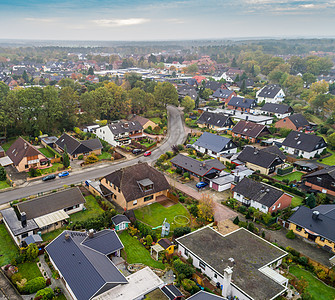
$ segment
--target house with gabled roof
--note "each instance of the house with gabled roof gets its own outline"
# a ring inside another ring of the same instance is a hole
[[[231,99],[231,98],[236,96],[236,93],[233,91],[227,89],[219,88],[213,93],[211,97],[227,104],[228,104]]]
[[[228,103],[227,108],[229,109],[241,111],[246,112],[251,112],[256,105],[256,101],[255,99],[251,99],[235,96],[236,97],[232,97]]]
[[[200,269],[202,273],[209,277],[213,281],[222,288],[222,296],[227,299],[232,299],[237,298],[247,300],[257,299],[258,300],[272,300],[287,291],[288,279],[283,276],[276,270],[281,264],[282,260],[288,253],[242,227],[228,234],[223,235],[210,227],[206,226],[181,237],[176,239],[178,247],[178,251],[184,259],[190,258],[194,267]],[[218,298],[201,298],[196,297],[195,299],[216,299]]]
[[[307,120],[302,114],[292,114],[276,122],[275,127],[278,128],[284,128],[299,131],[303,131],[306,129],[310,129],[311,125]]]
[[[133,122],[135,121],[139,122],[143,129],[147,129],[150,125],[153,130],[156,126],[158,126],[157,124],[149,119],[142,116],[137,115],[133,115],[133,116],[129,121],[129,122]]]
[[[55,149],[60,153],[62,153],[66,150],[70,158],[71,159],[75,159],[82,155],[82,156],[86,156],[91,154],[100,155],[102,151],[102,145],[99,139],[97,138],[86,140],[80,141],[78,140],[66,133],[63,133],[62,135],[54,144]]]
[[[189,96],[191,99],[196,100],[198,96],[198,93],[196,89],[192,86],[183,85],[183,86],[178,87],[177,91],[178,93],[179,99],[183,99],[184,97]]]
[[[201,128],[207,128],[215,130],[226,130],[231,128],[235,125],[234,124],[232,120],[231,117],[228,116],[221,113],[217,113],[206,111],[204,111],[201,115],[197,121],[198,126]]]
[[[298,131],[291,131],[281,145],[284,147],[284,151],[290,154],[297,156],[301,156],[304,158],[310,159],[315,157],[315,155],[319,155],[326,149],[327,145],[325,141],[322,137],[316,135],[303,133]]]
[[[219,158],[221,156],[225,154],[233,153],[237,153],[237,146],[235,142],[228,138],[214,134],[206,132],[204,132],[193,145],[194,149],[204,154],[207,154],[215,158]]]
[[[285,96],[285,94],[281,87],[279,85],[275,84],[273,84],[265,86],[256,93],[257,102],[259,103],[264,101],[267,103],[280,103],[284,100]]]
[[[284,154],[281,152],[277,146],[273,146],[268,148],[262,149],[250,146],[246,146],[238,155],[237,159],[240,161],[245,163],[246,167],[254,171],[258,171],[262,174],[268,175],[275,172],[276,168],[283,165],[286,158]]]
[[[282,119],[288,117],[294,112],[291,106],[285,105],[286,104],[269,103],[265,103],[263,107],[260,110],[262,114],[270,115],[271,116],[275,116],[279,119]]]
[[[325,168],[324,168],[303,176],[303,181],[305,186],[309,187],[310,189],[320,191],[320,192],[335,196],[335,166],[330,166]]]
[[[240,182],[232,184],[233,197],[240,202],[245,206],[254,208],[259,210],[264,213],[272,213],[290,206],[292,201],[292,196],[273,186],[260,182],[258,182],[246,177],[244,177]]]
[[[240,138],[247,139],[252,143],[254,143],[259,142],[259,138],[260,138],[269,134],[271,134],[269,130],[266,125],[259,124],[253,123],[255,122],[241,120],[233,127],[232,132],[232,136]]]
[[[205,83],[205,88],[211,89],[214,92],[224,87],[224,84],[222,83],[223,82],[210,80]]]
[[[170,186],[164,175],[154,168],[145,163],[139,163],[122,168],[107,175],[100,180],[101,185],[107,190],[109,191],[109,198],[126,210],[134,209],[146,205],[156,202],[162,201],[167,199],[167,194],[170,188]]]
[[[31,168],[40,168],[47,165],[49,160],[36,148],[27,141],[20,136],[10,147],[6,152],[7,155],[13,163],[16,169],[20,172],[27,171]]]

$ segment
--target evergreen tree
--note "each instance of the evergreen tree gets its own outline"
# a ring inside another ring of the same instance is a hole
[[[29,82],[29,78],[27,73],[25,69],[22,75],[22,77],[26,84],[27,83]]]
[[[70,165],[70,160],[69,156],[67,152],[67,148],[65,144],[64,151],[62,159],[63,157],[63,164],[65,168],[68,168]]]
[[[313,208],[316,206],[316,200],[314,194],[310,194],[307,198],[306,201],[306,205],[310,208],[312,209]]]
[[[234,57],[231,64],[231,67],[237,67],[237,65],[236,58]]]
[[[241,86],[241,90],[244,94],[246,90],[246,82],[247,81],[243,80]]]
[[[195,101],[195,108],[196,110],[199,106],[199,95],[198,95]]]
[[[235,79],[234,82],[236,83],[240,81],[240,77],[239,74],[237,74]]]
[[[4,167],[2,166],[0,166],[0,181],[2,181],[6,180],[6,172]]]
[[[88,70],[88,75],[94,75],[94,71],[93,67],[90,67]]]

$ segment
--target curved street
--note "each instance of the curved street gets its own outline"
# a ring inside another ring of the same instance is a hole
[[[32,195],[44,192],[62,187],[64,185],[69,185],[79,183],[89,179],[92,180],[102,177],[118,169],[132,165],[140,161],[151,163],[159,158],[159,156],[167,151],[170,151],[172,146],[174,145],[183,143],[185,138],[185,133],[184,126],[180,110],[173,106],[167,106],[168,114],[168,135],[166,140],[156,149],[152,151],[152,155],[148,157],[141,156],[130,160],[124,161],[106,166],[107,165],[98,164],[95,166],[71,173],[70,176],[61,179],[57,177],[55,181],[44,182],[40,180],[31,182],[23,187],[18,187],[12,190],[0,193],[0,205],[18,199]]]

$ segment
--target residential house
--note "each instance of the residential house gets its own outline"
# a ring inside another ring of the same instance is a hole
[[[235,125],[234,124],[230,117],[221,113],[217,113],[206,111],[204,111],[201,115],[197,121],[198,126],[201,128],[207,128],[215,130],[226,130],[231,128]]]
[[[258,171],[262,174],[268,175],[276,171],[276,168],[283,165],[286,158],[284,154],[281,152],[277,146],[272,146],[268,148],[262,149],[250,146],[246,146],[239,154],[237,158],[240,161],[244,162],[247,168],[252,169],[250,170]]]
[[[259,139],[264,136],[271,134],[267,126],[259,124],[249,121],[245,121],[241,120],[236,124],[232,130],[232,136],[235,137],[246,139],[248,139],[251,143],[255,143],[260,141]]]
[[[176,239],[178,246],[178,251],[184,259],[191,258],[194,266],[199,269],[222,289],[222,297],[232,299],[236,298],[245,300],[250,299],[266,300],[273,299],[284,293],[287,289],[288,279],[279,274],[276,270],[281,264],[282,260],[287,254],[285,251],[243,228],[238,229],[225,235],[222,234],[207,226]],[[194,298],[197,299],[212,299],[210,298]]]
[[[214,81],[210,80],[212,81],[207,81],[205,84],[205,88],[210,89],[214,92],[218,90],[218,89],[222,89],[224,86],[224,84],[222,82],[218,81]]]
[[[58,139],[58,138],[54,136],[49,136],[51,137],[47,137],[41,138],[41,144],[45,147],[50,146],[48,147],[54,148],[55,146],[55,144]]]
[[[129,122],[133,122],[137,121],[143,128],[143,129],[147,129],[150,125],[153,130],[156,126],[158,126],[157,124],[149,119],[146,118],[138,115],[133,115],[133,116],[129,121]]]
[[[246,89],[252,89],[254,86],[254,80],[250,79],[245,79],[235,83],[235,85],[238,89],[239,91],[243,86],[244,85]]]
[[[127,122],[123,122],[119,121],[119,122],[112,123],[105,126],[101,127],[95,131],[96,135],[101,139],[107,142],[113,146],[119,146],[127,144],[130,144],[132,138],[136,139],[143,136],[143,128],[141,124],[137,121]]]
[[[202,161],[199,161],[188,156],[183,155],[179,154],[171,159],[172,166],[177,169],[179,169],[183,172],[189,172],[190,176],[199,180],[199,181],[210,178],[214,178],[220,172],[225,169],[224,165],[216,159],[210,159]]]
[[[6,155],[6,154],[3,148],[0,146],[0,158],[7,156]]]
[[[228,103],[227,108],[229,109],[241,111],[246,112],[251,112],[256,105],[256,100],[254,99],[250,99],[239,97],[235,96],[237,97],[232,97]]]
[[[203,81],[207,81],[207,78],[203,76],[197,75],[191,78],[196,80],[198,85],[202,84]]]
[[[284,100],[285,96],[285,94],[284,92],[279,85],[273,84],[265,86],[256,93],[257,102],[259,103],[264,101],[267,103],[280,103]]]
[[[232,97],[236,97],[236,93],[233,91],[226,89],[219,88],[213,93],[211,97],[220,101],[221,102],[225,102],[223,103],[228,104]]]
[[[115,227],[115,230],[118,231],[124,230],[128,228],[129,224],[131,223],[129,219],[124,215],[119,214],[112,217],[112,221]]]
[[[107,175],[100,180],[102,186],[111,192],[110,198],[127,211],[128,210],[136,208],[166,199],[170,186],[164,175],[146,163],[139,163],[123,168],[113,172],[111,174]]]
[[[313,172],[319,169],[319,166],[315,163],[310,162],[305,160],[301,160],[299,161],[295,161],[293,162],[293,166],[298,170],[304,172]]]
[[[196,90],[193,86],[181,86],[177,88],[179,99],[181,99],[181,100],[187,96],[189,96],[191,99],[196,100],[198,96],[198,92]]]
[[[194,294],[187,299],[190,300],[224,300],[226,299],[220,296],[218,296],[215,294],[211,293],[201,290],[200,291]]]
[[[31,168],[40,168],[47,165],[49,160],[36,148],[28,142],[21,137],[19,137],[10,147],[6,152],[7,156],[11,159],[16,169],[20,172],[27,171]]]
[[[84,206],[85,200],[78,187],[75,187],[51,194],[15,204],[14,206],[1,211],[4,222],[15,243],[20,246],[23,241],[29,236],[39,233],[45,233],[60,228],[66,224],[70,214],[83,210]]]
[[[282,145],[284,147],[284,151],[292,155],[299,156],[305,158],[310,159],[315,157],[315,155],[319,155],[326,149],[327,145],[325,141],[322,137],[315,135],[308,134],[296,131],[291,131],[288,135],[284,141]]]
[[[75,159],[82,155],[83,156],[92,155],[90,154],[100,155],[102,152],[102,145],[99,139],[97,138],[86,140],[80,141],[71,136],[66,133],[63,133],[61,137],[55,142],[55,151],[56,149],[59,153],[63,153],[66,150],[70,158],[71,159]]]
[[[205,131],[193,145],[194,149],[204,154],[207,154],[215,158],[218,158],[224,154],[233,153],[237,153],[237,145],[230,139],[225,137],[210,133],[206,132]]]
[[[312,209],[301,205],[298,209],[289,219],[290,224],[289,229],[293,231],[297,235],[309,241],[313,242],[327,251],[334,253],[335,251],[335,204],[329,204],[325,205],[321,205]]]
[[[302,131],[309,128],[311,126],[310,124],[305,117],[301,114],[293,114],[291,115],[286,117],[276,122],[275,127],[278,128],[284,128],[298,131]]]
[[[326,193],[330,195],[335,196],[335,166],[330,166],[325,168],[303,176],[304,185],[312,189],[313,190],[321,191],[322,193]]]
[[[233,197],[244,205],[248,207],[252,207],[259,210],[264,213],[272,213],[290,206],[293,197],[279,189],[267,184],[260,182],[255,181],[246,177],[236,184],[232,184]]]
[[[234,68],[231,68],[229,69],[223,73],[219,79],[224,79],[229,83],[233,83],[238,75],[240,76],[243,75],[244,71],[245,70],[242,70]]]
[[[261,113],[272,116],[276,116],[278,119],[282,119],[288,117],[293,113],[293,109],[289,106],[284,104],[270,103],[265,103],[263,107],[260,109]]]

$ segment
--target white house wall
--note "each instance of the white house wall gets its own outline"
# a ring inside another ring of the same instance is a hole
[[[285,151],[289,154],[295,155],[298,156],[303,156],[303,158],[309,159],[314,158],[316,154],[320,154],[327,148],[325,147],[321,148],[317,150],[310,152],[303,151],[299,150],[298,154],[295,154],[295,148],[288,147],[284,147],[284,151]]]
[[[107,125],[96,129],[95,134],[96,132],[97,137],[107,142],[113,146],[117,146],[117,142],[114,139],[114,135],[111,131]]]

